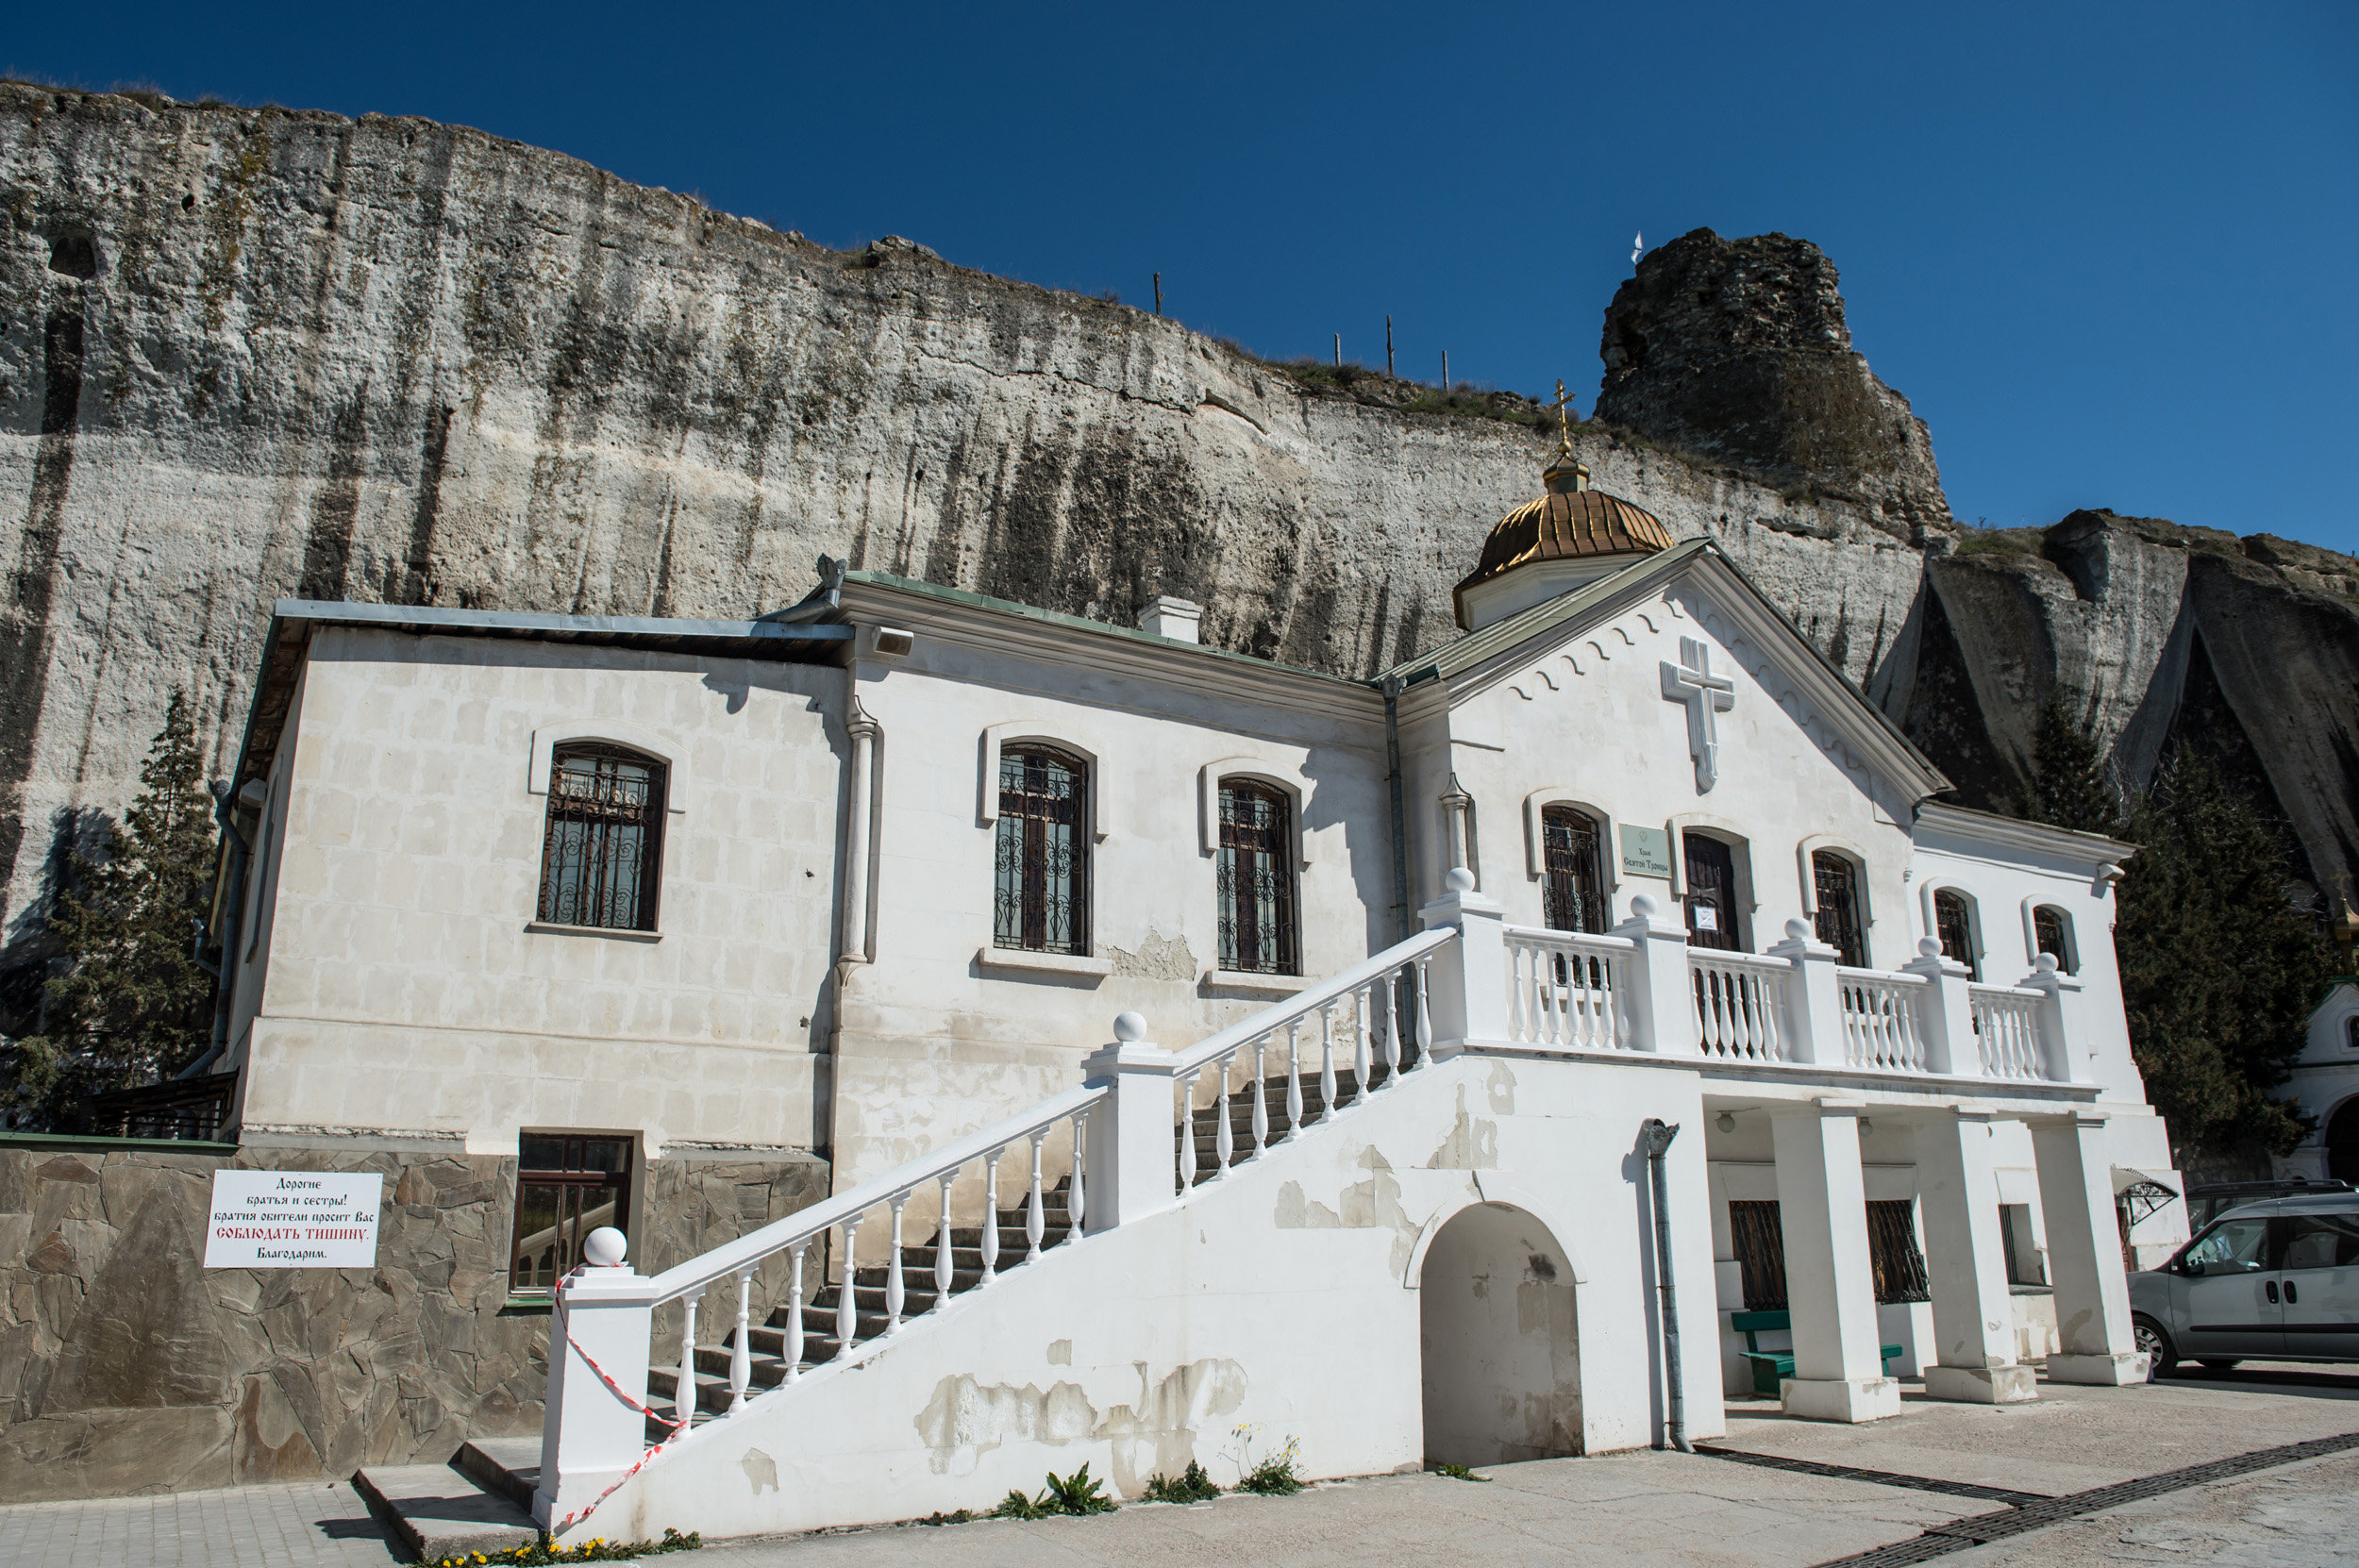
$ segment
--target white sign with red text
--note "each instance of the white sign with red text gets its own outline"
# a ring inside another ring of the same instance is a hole
[[[204,1267],[210,1268],[370,1268],[376,1266],[382,1176],[376,1174],[219,1170],[215,1171]]]

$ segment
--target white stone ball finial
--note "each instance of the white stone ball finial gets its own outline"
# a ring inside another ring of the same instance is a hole
[[[1793,918],[1786,921],[1783,927],[1786,937],[1791,941],[1799,942],[1807,942],[1814,934],[1811,927],[1799,918]]]
[[[611,1226],[600,1226],[591,1231],[582,1245],[583,1259],[590,1267],[615,1268],[624,1266],[627,1246],[627,1239],[622,1231]]]
[[[1127,1010],[1117,1015],[1113,1022],[1113,1028],[1116,1040],[1124,1044],[1136,1043],[1144,1041],[1146,1031],[1146,1022],[1142,1014],[1133,1010]]]
[[[1921,958],[1939,958],[1943,950],[1940,941],[1932,935],[1918,939],[1917,950]]]
[[[2051,953],[2040,952],[2035,961],[2035,970],[2039,975],[2046,976],[2055,974],[2059,967],[2056,956]]]
[[[1473,891],[1476,885],[1475,876],[1467,867],[1452,867],[1446,875],[1445,886],[1451,894],[1464,894]]]
[[[1632,896],[1631,903],[1631,910],[1634,918],[1650,921],[1657,911],[1658,907],[1655,900],[1648,894],[1642,892]]]

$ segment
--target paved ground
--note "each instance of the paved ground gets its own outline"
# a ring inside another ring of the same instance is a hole
[[[1806,1568],[1903,1541],[2000,1504],[1940,1493],[1673,1454],[1642,1453],[1497,1467],[1481,1485],[1428,1475],[1320,1486],[1294,1499],[1228,1498],[1192,1508],[1134,1505],[1096,1519],[892,1528],[716,1545],[694,1556],[659,1560],[664,1568],[1043,1568],[1224,1564],[1502,1563],[1535,1567]],[[2039,1404],[1996,1410],[1912,1399],[1902,1418],[1863,1428],[1787,1421],[1764,1407],[1736,1407],[1725,1445],[1758,1454],[2054,1495],[2359,1428],[2359,1371],[2250,1367],[2133,1390],[2043,1387]],[[385,1568],[400,1560],[348,1484],[308,1483],[146,1498],[0,1508],[0,1563],[10,1567]],[[1938,1560],[1947,1568],[2035,1568],[2164,1562],[2226,1568],[2359,1568],[2359,1451],[2148,1499]]]

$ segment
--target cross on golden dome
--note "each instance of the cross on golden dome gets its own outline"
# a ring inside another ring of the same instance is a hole
[[[1558,457],[1570,456],[1568,411],[1572,405],[1571,399],[1561,377],[1556,382],[1556,396],[1552,403],[1545,406],[1552,407],[1558,411],[1560,420],[1560,442]]]

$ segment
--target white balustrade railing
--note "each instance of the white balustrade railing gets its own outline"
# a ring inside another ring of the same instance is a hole
[[[2046,994],[2036,989],[1976,985],[1968,987],[1969,1005],[1983,1073],[1991,1078],[2039,1081],[2048,1077],[2040,1037],[2040,1016]]]
[[[1927,1050],[1918,1008],[1928,982],[1915,976],[1838,966],[1836,974],[1847,1067],[1916,1073],[1927,1071]]]
[[[1510,1038],[1513,1043],[1570,1049],[1626,1050],[1637,1048],[1626,999],[1635,942],[1625,937],[1510,926],[1503,929],[1509,995]]]
[[[1693,947],[1688,953],[1698,1050],[1709,1059],[1758,1062],[1784,1062],[1792,1058],[1791,1034],[1785,1009],[1794,967],[1782,959]]]
[[[789,1265],[778,1358],[785,1383],[796,1382],[811,1340],[805,1320],[806,1258],[817,1248],[823,1279],[831,1245],[839,1296],[820,1341],[833,1341],[829,1359],[846,1359],[859,1344],[899,1333],[916,1298],[929,1313],[948,1302],[956,1277],[952,1190],[965,1178],[979,1199],[977,1252],[981,1284],[990,1282],[1002,1266],[1000,1226],[1004,1161],[1015,1154],[1023,1257],[1004,1259],[1009,1266],[1039,1258],[1048,1236],[1053,1188],[1044,1178],[1044,1153],[1052,1140],[1072,1158],[1061,1200],[1062,1233],[1050,1244],[1067,1244],[1079,1234],[1087,1216],[1084,1159],[1086,1119],[1110,1093],[1100,1084],[1073,1089],[873,1181],[741,1237],[653,1277],[652,1306],[678,1300],[683,1308],[675,1403],[676,1416],[687,1420],[697,1406],[697,1321],[701,1300],[711,1286],[728,1282],[722,1306],[735,1314],[728,1348],[728,1415],[746,1406],[755,1326],[750,1321],[755,1273],[768,1260],[784,1255]],[[940,1202],[931,1267],[912,1282],[905,1266],[904,1209],[922,1194]],[[860,1272],[881,1264],[881,1286],[862,1286]],[[881,1238],[881,1258],[863,1265],[861,1247],[878,1251]]]
[[[1355,1106],[1429,1061],[1433,1036],[1425,971],[1434,952],[1459,935],[1452,926],[1428,930],[1175,1055],[1170,1070],[1178,1084],[1176,1181],[1181,1194],[1203,1179],[1215,1179],[1338,1109],[1344,1070],[1351,1076],[1344,1102]],[[1212,1147],[1199,1151],[1197,1125],[1209,1110]],[[1270,1103],[1274,1075],[1282,1077],[1282,1099],[1275,1115]],[[1239,1095],[1246,1096],[1245,1138],[1235,1126]],[[1315,1072],[1317,1106],[1308,1105],[1305,1077]],[[1202,1084],[1212,1087],[1209,1106],[1196,1104]]]

